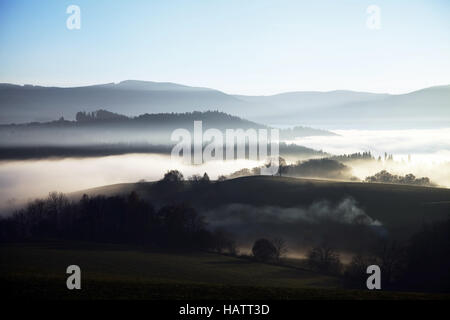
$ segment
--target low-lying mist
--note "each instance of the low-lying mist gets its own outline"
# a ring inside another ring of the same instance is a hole
[[[173,159],[169,156],[154,154],[127,154],[127,155],[87,158],[72,158],[52,160],[53,159],[18,161],[0,161],[0,212],[9,212],[29,200],[45,196],[52,191],[62,192],[66,193],[110,184],[136,182],[141,180],[152,181],[161,179],[166,171],[173,169],[180,170],[186,177],[207,172],[211,179],[216,179],[219,175],[231,173],[243,167],[252,167],[262,165],[257,161],[245,160],[213,161],[194,166],[184,163],[180,160]]]
[[[418,178],[423,177],[428,177],[434,183],[442,187],[450,188],[450,162],[433,163],[398,161],[392,161],[383,162],[373,161],[353,161],[346,164],[351,167],[353,175],[363,180],[367,177],[371,176],[380,171],[385,170],[390,173],[403,176],[412,173]]]
[[[286,240],[291,255],[301,255],[303,249],[325,241],[343,250],[356,250],[362,246],[370,244],[374,240],[387,235],[387,231],[381,222],[372,218],[365,213],[352,198],[344,198],[338,203],[334,205],[325,200],[314,203],[307,207],[286,208],[274,206],[254,206],[235,203],[212,210],[203,213],[211,228],[219,228],[232,233],[237,240],[239,247],[249,248],[257,238],[275,238],[280,237]]]
[[[435,162],[450,161],[450,128],[443,128],[441,129],[393,130],[334,130],[335,136],[318,136],[302,137],[295,140],[297,144],[317,149],[321,149],[332,154],[349,154],[357,152],[370,151],[377,156],[382,155],[386,152],[400,158],[406,159],[408,155],[419,155],[420,161]],[[419,160],[416,156],[413,160]]]
[[[334,130],[339,135],[324,137],[319,136],[298,138],[295,143],[308,147],[322,150],[336,155],[370,151],[377,159],[380,155],[383,160],[385,152],[393,155],[394,161],[369,162],[365,161],[352,161],[345,164],[351,167],[353,175],[362,180],[382,170],[386,170],[394,174],[404,175],[410,173],[418,177],[428,177],[434,182],[441,186],[450,187],[450,127],[441,129],[405,130]]]

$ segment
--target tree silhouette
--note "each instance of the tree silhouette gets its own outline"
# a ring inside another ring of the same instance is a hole
[[[277,237],[272,240],[272,244],[273,244],[276,250],[275,258],[278,262],[288,251],[288,250],[286,242],[283,238]]]
[[[266,262],[275,259],[277,255],[277,250],[276,248],[270,240],[263,238],[256,240],[252,248],[252,251],[253,255],[257,260]]]
[[[340,273],[342,266],[339,255],[334,248],[330,246],[324,241],[322,244],[312,248],[308,253],[308,264],[314,269],[324,273],[335,274]]]

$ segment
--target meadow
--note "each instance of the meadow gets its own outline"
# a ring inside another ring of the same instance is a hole
[[[245,259],[209,253],[164,253],[112,244],[44,242],[1,245],[0,250],[0,279],[2,290],[7,290],[9,298],[42,299],[219,299],[365,299],[448,299],[448,295],[345,289],[340,278],[323,275],[310,271],[297,268],[260,263]],[[66,285],[66,267],[75,263],[81,267],[81,290],[67,290]]]

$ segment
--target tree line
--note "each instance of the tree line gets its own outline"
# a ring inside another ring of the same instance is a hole
[[[368,248],[364,248],[359,252],[355,252],[349,264],[343,264],[338,249],[328,242],[324,241],[310,248],[307,252],[304,266],[320,273],[341,277],[347,287],[353,288],[366,289],[367,267],[371,265],[379,265],[381,272],[381,281],[383,289],[399,290],[441,292],[450,292],[450,217],[446,220],[425,225],[407,241],[402,243],[385,238]],[[256,240],[252,249],[253,258],[261,262],[282,263],[281,258],[288,250],[286,243],[281,239],[270,240],[264,238]]]
[[[404,176],[392,174],[385,170],[382,170],[374,175],[366,177],[364,181],[371,183],[382,183],[403,184],[410,185],[427,186],[432,187],[437,186],[435,183],[431,182],[429,178],[425,177],[417,178],[411,173]]]
[[[16,211],[13,215],[0,220],[0,242],[55,240],[84,241],[133,244],[150,246],[156,248],[176,250],[210,250],[220,252],[235,252],[235,244],[226,232],[209,230],[203,216],[199,215],[195,209],[185,204],[167,205],[157,210],[149,203],[141,199],[135,191],[126,196],[100,196],[90,197],[84,194],[79,201],[70,201],[63,193],[52,193],[45,199],[37,199],[30,203],[24,208]]]

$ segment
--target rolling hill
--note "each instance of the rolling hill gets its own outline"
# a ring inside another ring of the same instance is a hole
[[[202,121],[202,133],[211,128],[218,129],[225,137],[227,129],[239,130],[238,129],[248,130],[271,129],[267,126],[218,111],[175,113],[144,114],[134,117],[129,117],[104,110],[99,110],[91,113],[77,112],[77,121],[70,121],[62,119],[55,121],[20,124],[0,125],[0,159],[18,159],[74,156],[79,157],[123,154],[130,153],[170,153],[172,147],[176,142],[171,139],[172,132],[180,128],[187,130],[192,134],[194,130],[194,121]],[[292,128],[279,130],[280,141],[291,140],[297,137],[312,136],[327,136],[336,134],[323,130],[299,126]],[[323,155],[323,152],[292,144],[280,143],[280,150],[281,154]]]
[[[336,204],[345,199],[353,199],[358,207],[362,209],[368,216],[379,221],[393,233],[397,233],[399,237],[408,236],[422,226],[424,222],[445,219],[450,211],[450,189],[402,185],[354,182],[344,182],[309,179],[263,176],[251,176],[228,180],[216,183],[202,190],[187,188],[175,194],[169,194],[162,202],[154,202],[162,197],[152,191],[152,183],[134,183],[106,186],[72,193],[70,197],[79,198],[84,194],[93,195],[108,195],[125,194],[135,191],[143,197],[156,204],[161,205],[174,199],[178,202],[187,202],[203,212],[214,210],[230,204],[237,204],[251,206],[257,208],[269,207],[292,208],[307,207],[322,201],[326,201]]]
[[[77,111],[94,111],[100,109],[105,109],[130,116],[135,116],[146,113],[157,113],[203,111],[219,109],[226,110],[231,113],[244,105],[236,98],[216,90],[183,86],[178,84],[135,81],[124,81],[117,84],[108,84],[69,88],[30,86],[21,86],[6,84],[0,84],[0,123],[20,123],[34,121],[49,121],[62,116],[68,119],[74,119]]]
[[[81,110],[88,111],[104,109],[132,116],[148,113],[183,112],[217,110],[243,117],[250,120],[272,125],[306,125],[325,128],[407,128],[447,126],[450,121],[450,86],[438,86],[398,95],[367,93],[350,91],[310,92],[293,92],[267,96],[254,96],[230,95],[214,89],[191,87],[178,84],[128,80],[115,84],[107,84],[68,88],[5,84],[0,84],[0,123],[21,123],[33,121],[47,121],[63,116],[68,119],[74,119],[76,112]]]

